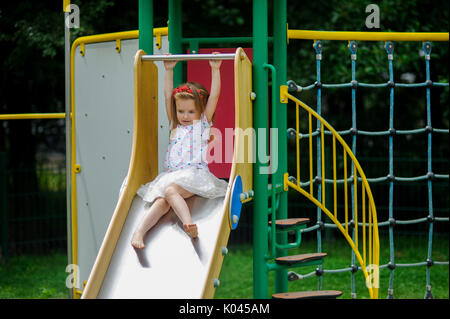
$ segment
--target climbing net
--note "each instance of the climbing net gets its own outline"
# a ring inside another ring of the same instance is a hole
[[[433,171],[432,160],[432,145],[433,137],[437,134],[448,135],[450,130],[432,127],[431,108],[431,88],[440,86],[448,88],[449,84],[431,81],[430,66],[432,42],[424,42],[421,49],[425,58],[426,80],[420,83],[400,83],[394,81],[394,43],[390,41],[385,43],[385,50],[387,55],[389,80],[384,83],[363,83],[356,80],[356,69],[358,42],[350,41],[348,46],[351,59],[351,81],[347,83],[327,84],[321,82],[321,65],[323,44],[321,40],[313,42],[316,55],[316,82],[304,87],[298,85],[293,81],[288,81],[288,92],[298,92],[317,89],[317,102],[316,111],[320,116],[322,112],[322,89],[327,88],[351,88],[352,120],[351,128],[337,132],[342,136],[350,135],[353,154],[358,156],[356,146],[357,136],[387,136],[389,145],[389,169],[385,176],[366,178],[370,184],[383,183],[389,183],[388,219],[377,223],[379,227],[388,227],[389,241],[389,263],[380,266],[379,270],[385,268],[390,269],[390,278],[387,298],[394,298],[394,268],[407,267],[426,266],[426,287],[425,298],[433,298],[431,287],[430,273],[433,265],[449,265],[449,261],[438,261],[432,259],[433,236],[433,225],[438,222],[449,222],[449,217],[435,217],[433,205],[433,184],[437,181],[441,182],[449,179],[449,175],[443,174]],[[359,87],[376,88],[386,88],[389,92],[389,129],[382,131],[366,131],[357,129],[356,102],[356,93]],[[424,133],[427,137],[427,171],[418,176],[408,177],[394,175],[394,139],[399,135],[415,135]],[[394,97],[396,87],[411,88],[425,88],[426,100],[426,126],[414,129],[404,130],[396,129],[394,125]],[[396,263],[394,257],[394,225],[402,225],[418,224],[421,223],[428,223],[428,239],[427,256],[425,261],[410,263]],[[396,219],[394,208],[394,188],[396,182],[409,183],[423,181],[427,183],[428,203],[428,215],[417,219],[403,220]],[[355,260],[355,254],[352,250],[352,266],[341,269],[323,269],[321,265],[313,272],[303,275],[292,272],[288,273],[290,280],[301,279],[316,275],[319,277],[319,290],[322,282],[321,274],[330,273],[351,272],[351,297],[356,299],[355,274],[358,270]],[[317,208],[317,224],[301,231],[304,233],[317,231],[318,252],[322,252],[322,232],[324,228],[338,228],[335,224],[322,221],[320,208]],[[306,138],[308,134],[297,133],[295,129],[288,128],[288,137]],[[315,132],[310,135],[316,136],[320,144],[320,132]],[[333,179],[325,179],[325,183],[333,183]],[[321,173],[319,169],[316,178],[321,179]],[[320,166],[320,154],[317,154],[318,164]],[[325,131],[329,136],[332,132]],[[352,190],[352,203],[354,194]]]

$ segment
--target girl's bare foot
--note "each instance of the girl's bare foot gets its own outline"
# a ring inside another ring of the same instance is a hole
[[[198,232],[197,225],[195,224],[183,224],[183,226],[184,230],[188,233],[191,238],[196,238],[198,236]]]
[[[144,236],[138,232],[136,231],[133,235],[131,242],[132,246],[138,249],[142,249],[145,247],[143,239]]]

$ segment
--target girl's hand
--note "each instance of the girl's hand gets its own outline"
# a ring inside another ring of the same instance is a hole
[[[220,69],[220,68],[222,61],[223,60],[209,60],[210,67],[214,69]],[[221,52],[214,52],[211,54],[218,54]]]
[[[177,61],[166,60],[162,62],[164,62],[165,71],[166,70],[173,70],[175,66],[177,63]],[[172,55],[169,53],[167,54],[165,55]]]

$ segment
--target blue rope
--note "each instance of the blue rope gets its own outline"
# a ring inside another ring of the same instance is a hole
[[[369,131],[359,130],[354,133],[358,135],[375,136],[386,136],[392,134],[390,130],[382,131]],[[425,128],[405,130],[395,130],[395,134],[400,135],[410,135],[418,133],[423,133],[429,130],[426,126]],[[352,128],[347,130],[337,131],[338,134],[342,136],[348,135],[353,133]],[[449,134],[449,129],[441,129],[433,128],[433,133],[440,133]],[[288,128],[287,133],[288,137],[295,137],[296,130],[292,128]],[[300,139],[309,137],[309,133],[297,133]],[[332,131],[325,130],[323,134],[332,136]],[[310,135],[314,137],[321,133],[317,130]]]
[[[351,66],[352,78],[351,83],[356,83],[356,73],[357,45],[355,41],[351,41],[348,46],[351,54]],[[351,90],[352,106],[352,124],[351,131],[357,131],[356,122],[356,89],[353,85]],[[355,203],[354,199],[355,195],[354,183],[352,181],[351,185],[351,192],[352,214],[352,219],[354,222],[357,207],[355,207]],[[356,298],[356,287],[355,272],[351,272],[351,280],[352,298]],[[356,157],[356,148],[357,136],[355,133],[352,137],[352,152]],[[356,256],[354,251],[352,249],[351,263],[352,267],[356,264]],[[355,228],[353,228],[352,235],[353,242],[355,242],[355,237],[356,235]],[[355,172],[354,173],[355,168],[354,165],[351,165],[351,175],[354,176]]]
[[[317,82],[315,83],[320,83],[321,79],[321,64],[320,64],[322,57],[322,45],[321,41],[316,41],[313,46],[315,50],[316,54],[316,70]],[[320,133],[317,137],[317,175],[322,177],[321,164],[321,138]],[[321,229],[318,227],[317,232],[318,253],[322,253],[322,238]],[[317,113],[321,116],[321,87],[318,87],[317,94]],[[318,194],[317,198],[320,203],[322,200],[322,187],[320,183],[317,190]],[[322,210],[317,206],[317,223],[320,224],[322,216]],[[319,276],[318,285],[318,290],[322,290],[322,276]],[[317,128],[321,128],[321,124],[319,119],[317,119]],[[322,271],[322,265],[319,265],[317,270]]]
[[[422,48],[425,54],[426,72],[426,82],[430,81],[430,66],[431,46],[431,42],[424,42]],[[431,117],[431,110],[430,89],[428,86],[426,89],[427,119],[427,126],[432,128]],[[431,173],[432,171],[432,133],[431,129],[428,133],[428,172]],[[432,219],[434,217],[433,212],[432,181],[430,178],[428,181],[428,193],[429,211],[429,215]],[[432,249],[433,227],[433,223],[430,223],[429,226],[428,247],[428,251],[427,260],[431,260]],[[426,274],[426,279],[427,291],[424,298],[432,298],[431,287],[431,282],[430,277],[431,267],[427,267]]]
[[[388,53],[389,73],[389,81],[394,84],[393,69],[393,58],[394,44],[390,41],[385,44],[386,53]],[[392,86],[390,89],[390,100],[389,123],[389,129],[394,130],[394,89]],[[390,264],[395,264],[394,247],[393,228],[391,225],[389,228],[389,238]],[[393,168],[393,137],[391,134],[389,137],[389,175],[392,176],[394,175]],[[389,219],[393,219],[393,196],[394,184],[392,179],[389,183]],[[390,275],[388,295],[388,298],[393,298],[394,268],[391,268]]]
[[[320,84],[322,88],[348,88],[352,87],[356,85],[359,87],[378,88],[385,88],[389,86],[389,82],[383,83],[374,84],[376,83],[353,82],[355,83],[350,82],[348,83],[331,84],[323,83]],[[398,83],[392,83],[397,87],[411,88],[416,87],[426,87],[430,85],[438,87],[448,87],[449,83],[432,82],[410,83],[402,83],[396,82]],[[306,91],[314,89],[318,86],[318,82],[314,83],[304,87],[296,85],[296,92]]]

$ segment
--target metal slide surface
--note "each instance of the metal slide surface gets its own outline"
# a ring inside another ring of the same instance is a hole
[[[224,198],[208,199],[195,196],[187,200],[188,205],[191,211],[193,222],[197,224],[199,232],[198,238],[192,239],[182,230],[182,225],[172,209],[148,232],[145,238],[145,248],[141,250],[133,248],[131,244],[131,238],[134,231],[143,216],[145,204],[140,197],[136,196],[133,201],[99,293],[97,298],[201,298],[203,286],[207,278],[209,265],[212,261],[214,248],[219,234],[222,217],[225,212]]]

